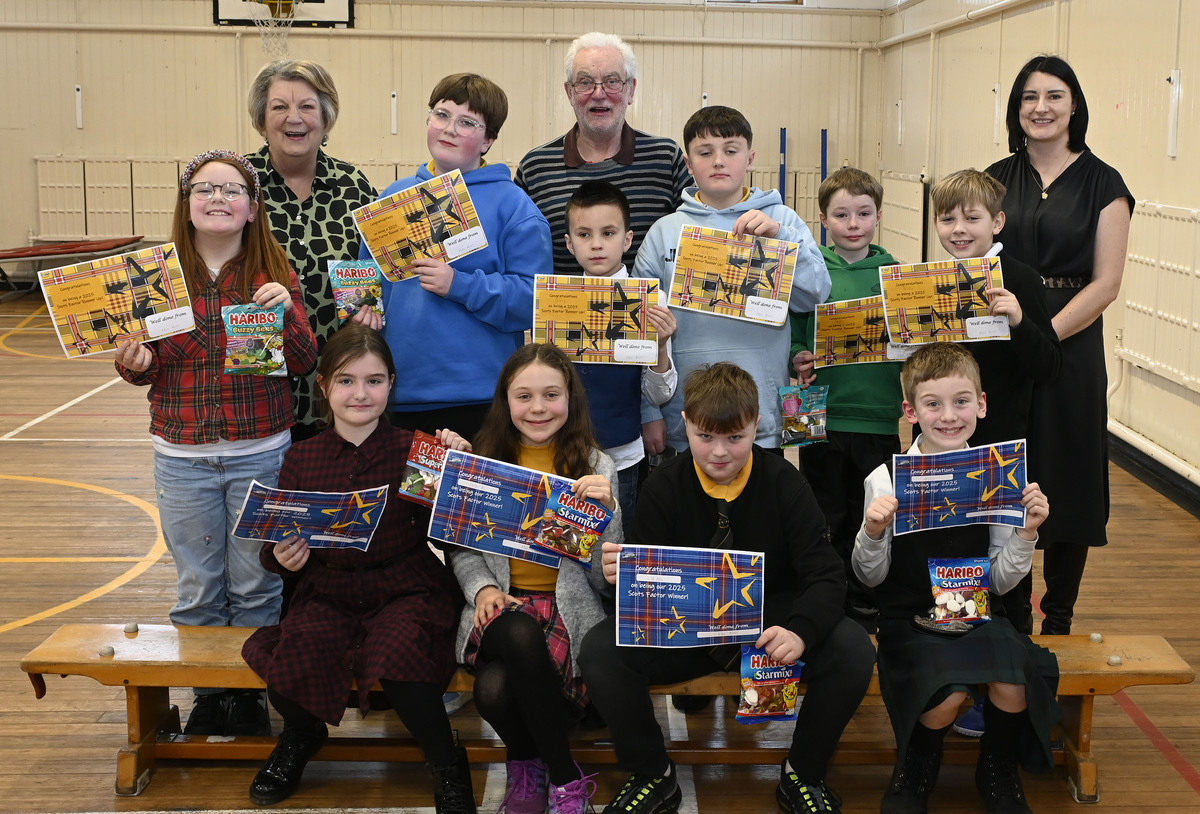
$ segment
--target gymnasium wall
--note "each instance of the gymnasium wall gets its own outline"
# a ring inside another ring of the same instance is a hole
[[[821,129],[828,129],[829,164],[854,163],[883,176],[897,191],[897,229],[885,239],[920,246],[920,186],[964,166],[983,167],[1007,153],[1002,111],[1014,73],[1030,56],[1047,50],[1067,57],[1081,77],[1091,110],[1090,147],[1120,170],[1137,199],[1122,297],[1106,312],[1114,431],[1200,483],[1200,372],[1200,208],[1197,110],[1185,84],[1200,68],[1200,54],[1180,48],[1180,33],[1200,27],[1200,4],[1177,0],[1131,3],[1126,0],[908,0],[879,11],[759,4],[489,0],[395,2],[356,0],[353,31],[292,31],[291,54],[325,63],[339,84],[343,110],[329,144],[329,153],[361,165],[380,186],[423,161],[426,94],[440,76],[464,69],[486,74],[507,90],[512,112],[489,158],[515,164],[527,149],[565,131],[574,120],[562,89],[562,55],[573,36],[592,29],[613,31],[632,41],[640,60],[639,83],[629,121],[643,130],[677,137],[687,116],[705,102],[742,108],[756,129],[756,183],[777,183],[780,128],[787,128],[786,198],[811,220]],[[6,78],[0,130],[0,174],[8,197],[0,219],[0,248],[24,244],[35,238],[123,230],[144,223],[150,235],[170,209],[177,162],[213,146],[253,151],[261,143],[244,110],[248,83],[266,58],[254,29],[215,28],[211,0],[0,0],[0,65]],[[944,256],[928,225],[923,236],[932,260]],[[1179,118],[1171,157],[1167,143],[1173,114]],[[82,128],[76,122],[76,85],[81,86]],[[392,133],[392,93],[396,94],[397,126]],[[1183,84],[1165,81],[1178,68]]]

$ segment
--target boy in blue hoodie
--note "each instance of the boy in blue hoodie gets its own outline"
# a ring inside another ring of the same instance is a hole
[[[430,433],[446,427],[469,439],[475,435],[492,402],[499,371],[510,355],[524,343],[524,332],[531,328],[534,275],[552,271],[550,226],[529,197],[512,182],[509,169],[502,163],[488,164],[484,159],[506,118],[509,104],[502,88],[477,74],[461,73],[442,78],[429,97],[427,143],[432,159],[413,176],[396,181],[383,192],[381,198],[456,169],[461,171],[489,245],[449,264],[428,257],[416,260],[416,279],[384,284],[384,309],[390,316],[381,331],[400,362],[389,402],[394,425]],[[378,317],[363,308],[355,318],[379,330]],[[359,257],[370,259],[365,243]]]
[[[846,566],[848,583],[846,612],[874,632],[875,605],[869,589],[859,583],[849,566],[861,517],[866,477],[901,451],[898,424],[901,414],[900,361],[890,361],[825,367],[814,373],[815,312],[791,315],[792,364],[802,386],[816,383],[829,386],[827,443],[807,445],[800,452],[803,468],[829,524],[831,540]],[[826,303],[880,295],[879,267],[897,262],[885,249],[873,243],[880,217],[883,189],[879,181],[861,169],[846,167],[834,171],[822,183],[817,193],[821,222],[828,230],[833,246],[820,247],[831,277],[831,289]]]
[[[745,177],[754,160],[751,125],[739,111],[723,106],[701,108],[690,117],[684,128],[685,161],[697,185],[685,190],[680,210],[655,222],[639,249],[631,277],[657,278],[665,290],[670,290],[675,264],[675,254],[683,225],[695,225],[729,231],[734,234],[778,238],[800,244],[789,305],[792,312],[812,311],[829,294],[830,278],[819,249],[803,219],[783,203],[778,191],[744,187]],[[778,327],[709,315],[688,309],[676,309],[677,331],[673,339],[672,356],[681,382],[695,369],[720,361],[730,361],[750,373],[758,387],[761,417],[755,439],[762,448],[778,450],[781,444],[781,417],[777,390],[791,381],[787,363],[791,339],[787,323]],[[661,453],[666,444],[680,451],[689,447],[682,414],[683,393],[679,389],[667,404],[643,411],[645,445],[649,454]]]

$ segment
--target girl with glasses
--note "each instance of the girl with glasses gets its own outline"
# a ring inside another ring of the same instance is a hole
[[[184,170],[174,212],[172,237],[192,302],[195,324],[193,331],[146,343],[130,340],[119,343],[115,359],[117,371],[129,383],[149,387],[155,482],[162,531],[178,572],[178,599],[169,616],[174,624],[257,627],[278,622],[282,582],[258,563],[259,544],[234,538],[230,533],[252,480],[275,487],[294,419],[291,392],[287,376],[225,374],[226,336],[221,307],[252,302],[264,308],[283,307],[284,356],[289,373],[303,373],[316,363],[316,343],[304,313],[297,278],[262,214],[257,175],[245,157],[218,149],[197,155]],[[261,691],[195,688],[196,697],[184,733],[200,735],[270,735],[265,697]]]

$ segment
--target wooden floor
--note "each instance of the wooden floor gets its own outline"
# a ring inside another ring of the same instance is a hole
[[[0,812],[110,812],[253,809],[246,792],[256,765],[163,764],[144,795],[130,798],[113,796],[115,753],[125,740],[123,692],[81,678],[48,677],[49,694],[38,702],[17,661],[64,621],[165,623],[174,598],[175,574],[157,531],[145,392],[116,379],[110,358],[65,360],[36,293],[0,303],[0,547]],[[1194,517],[1114,466],[1110,546],[1093,553],[1077,611],[1076,632],[1162,632],[1194,667],[1200,664],[1197,605],[1200,600],[1200,525]],[[1200,811],[1200,683],[1186,686],[1135,689],[1120,697],[1097,699],[1095,743],[1100,765],[1101,800],[1091,811],[1147,811],[1171,814]],[[421,766],[314,763],[299,793],[274,809],[359,808],[432,808],[426,772]],[[773,812],[777,766],[681,769],[687,812]],[[876,812],[891,767],[834,766],[829,780],[845,799],[844,812]],[[663,709],[664,728],[701,735],[716,728],[738,739],[784,741],[787,729],[741,727],[718,700],[717,713],[686,717]],[[945,767],[930,808],[932,812],[982,812],[968,766]],[[1036,812],[1077,812],[1060,773],[1026,777],[1026,787]],[[504,792],[503,766],[476,766],[473,777],[482,812],[493,812]],[[851,725],[874,733],[888,726],[878,699],[871,699]],[[362,733],[400,728],[390,713],[343,724]],[[597,801],[608,800],[624,779],[612,768],[599,771]],[[478,733],[480,722],[470,705],[452,720],[466,734]],[[176,693],[186,715],[190,692]]]

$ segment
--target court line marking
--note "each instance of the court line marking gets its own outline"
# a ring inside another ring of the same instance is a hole
[[[118,376],[101,385],[20,426],[0,437],[0,440],[9,440],[26,429],[34,426],[62,412],[96,394],[124,380]]]
[[[42,359],[77,361],[106,362],[111,360],[90,355],[72,359],[64,354],[55,356],[18,350],[11,347],[6,343],[9,337],[18,333],[31,333],[47,330],[43,328],[32,329],[27,326],[34,320],[41,317],[50,318],[44,301],[37,309],[19,322],[16,327],[7,330],[0,335],[0,349],[17,356]],[[58,335],[51,322],[50,331]]]
[[[122,500],[144,512],[153,522],[156,535],[153,545],[145,555],[131,559],[134,565],[110,581],[73,599],[27,617],[0,625],[0,634],[59,614],[105,595],[135,579],[160,560],[167,551],[161,529],[157,507],[140,498],[102,486],[49,478],[0,474],[0,480],[22,481],[83,489]],[[88,561],[84,558],[78,561]]]

